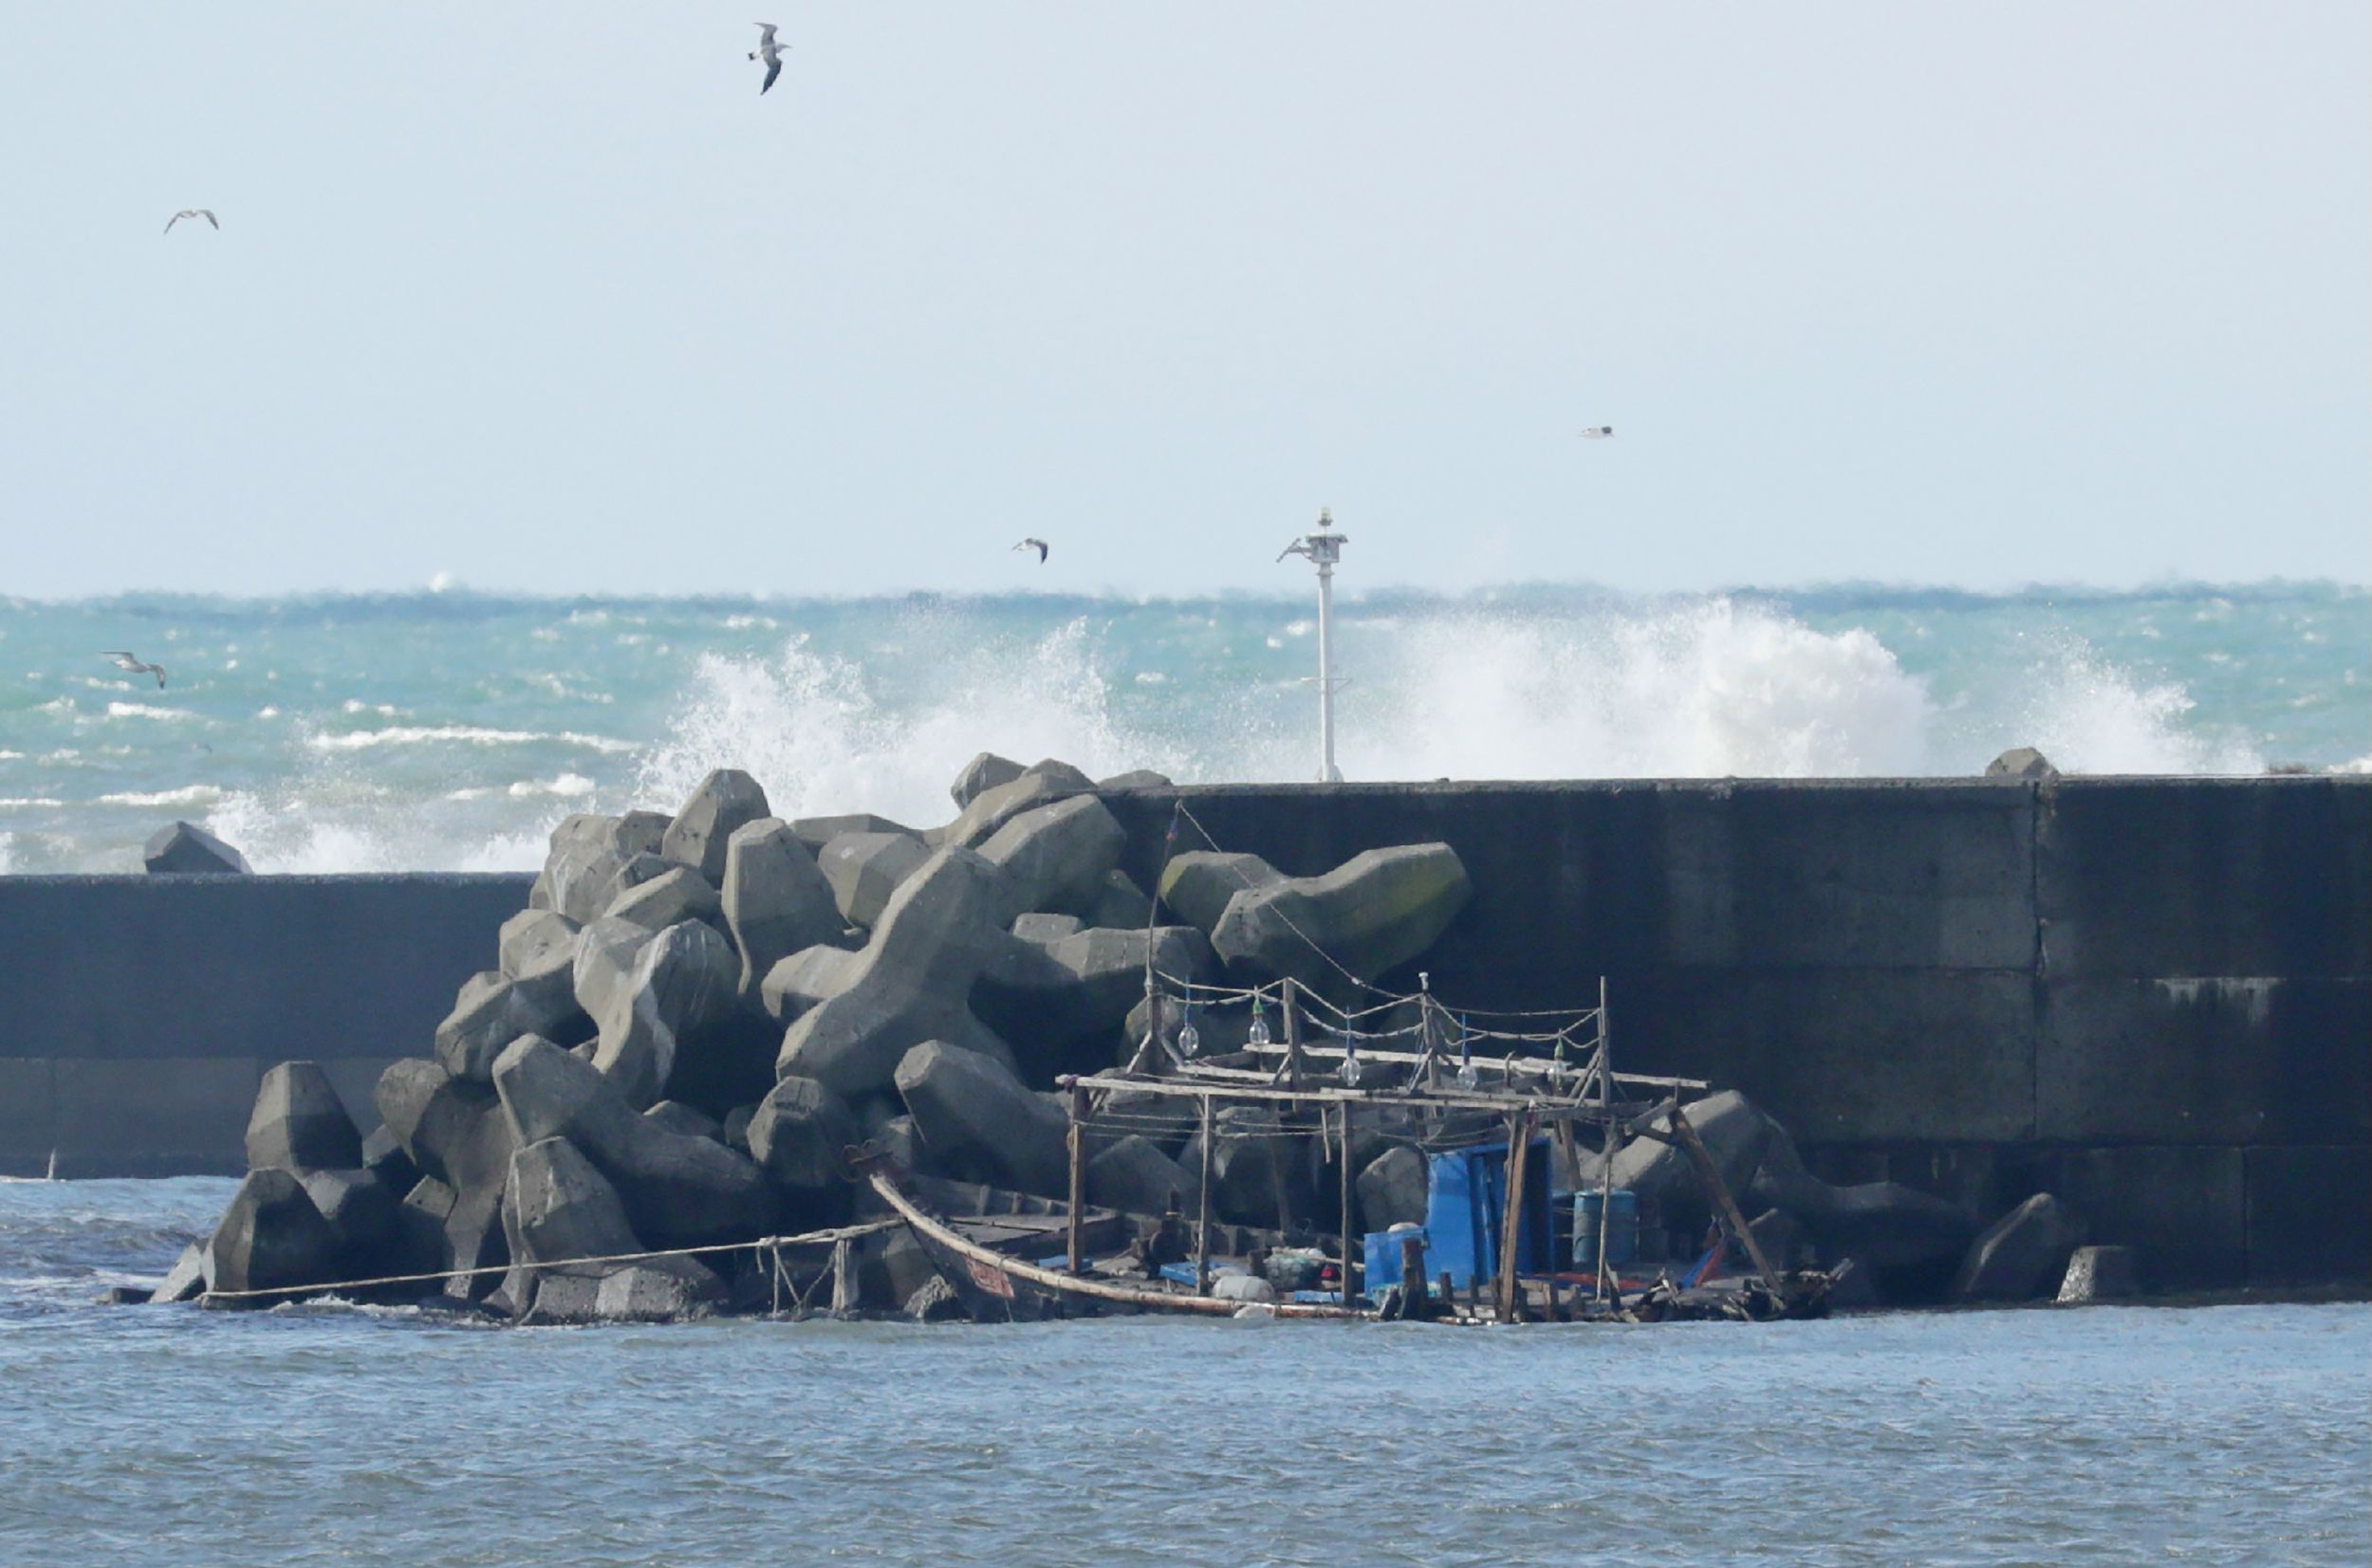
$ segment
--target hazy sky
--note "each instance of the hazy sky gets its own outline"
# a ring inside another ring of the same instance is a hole
[[[1657,589],[1852,578],[1965,583],[2372,574],[2372,7],[2328,4],[1875,4],[917,3],[784,7],[787,70],[762,100],[750,4],[142,5],[16,6],[1,63],[0,593],[414,587],[442,571],[487,589],[856,593],[908,589],[1299,590],[1307,568],[1271,558],[1326,503],[1349,532],[1351,585],[1579,579]],[[174,210],[199,204],[224,224],[158,233]],[[1025,532],[1055,543],[1046,568],[1006,549]]]

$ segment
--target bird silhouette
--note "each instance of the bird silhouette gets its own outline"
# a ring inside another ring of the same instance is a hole
[[[110,658],[117,667],[129,673],[153,674],[160,690],[166,686],[166,670],[160,665],[142,662],[133,653],[126,651],[102,651],[102,655]]]
[[[753,61],[763,59],[769,66],[761,87],[762,96],[773,85],[782,69],[780,51],[782,47],[776,41],[777,25],[766,23],[752,24],[760,28],[761,38],[758,47],[749,52],[748,58]]]

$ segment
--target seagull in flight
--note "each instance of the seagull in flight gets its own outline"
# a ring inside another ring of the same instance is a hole
[[[1597,440],[1611,438],[1615,433],[1612,426],[1608,425],[1587,428],[1579,433],[1582,438]]]
[[[760,28],[761,38],[757,48],[751,51],[748,58],[754,61],[764,59],[768,68],[761,89],[761,96],[773,85],[782,69],[780,50],[783,46],[776,42],[777,25],[766,23],[752,24]]]
[[[142,662],[133,653],[126,651],[102,651],[103,656],[109,657],[118,668],[133,673],[149,673],[155,676],[159,690],[166,686],[166,671],[161,665]]]
[[[185,209],[176,213],[169,221],[164,231],[169,234],[172,228],[183,219],[204,218],[214,229],[219,231],[220,225],[213,211],[209,209]]]
[[[1014,551],[1022,551],[1035,548],[1040,564],[1044,564],[1049,553],[1049,547],[1046,541],[1033,537],[1026,537],[1010,548]]]

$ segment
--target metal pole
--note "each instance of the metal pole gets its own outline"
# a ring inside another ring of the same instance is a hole
[[[1341,775],[1335,762],[1334,685],[1331,641],[1331,582],[1334,567],[1330,552],[1316,555],[1319,600],[1318,641],[1320,672],[1319,683],[1322,750],[1319,783],[1340,782]]]
[[[1316,530],[1293,542],[1277,557],[1280,562],[1288,555],[1302,555],[1316,566],[1319,582],[1319,616],[1318,619],[1321,749],[1319,783],[1341,782],[1342,775],[1335,762],[1334,692],[1338,682],[1333,670],[1332,644],[1331,578],[1346,537],[1335,531],[1329,508],[1323,508]]]

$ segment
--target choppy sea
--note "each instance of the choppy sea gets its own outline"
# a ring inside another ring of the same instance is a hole
[[[2360,1564],[2372,1559],[2372,1305],[2285,1305],[1894,1314],[1795,1324],[1450,1331],[1420,1326],[1119,1321],[989,1328],[741,1320],[647,1328],[478,1330],[390,1311],[305,1305],[251,1315],[92,1304],[104,1284],[154,1279],[229,1200],[232,1182],[198,1178],[158,1182],[0,1182],[0,1561],[36,1563],[728,1563],[885,1560],[974,1563],[1370,1562],[2205,1563]]]
[[[137,870],[143,839],[176,817],[210,825],[267,872],[533,868],[549,826],[571,810],[676,805],[709,767],[738,765],[757,774],[780,816],[868,810],[926,826],[950,815],[946,784],[975,751],[1066,759],[1098,775],[1152,766],[1184,783],[1314,778],[1313,603],[1302,598],[538,599],[454,592],[247,600],[142,595],[58,602],[0,600],[0,872]],[[1862,586],[1656,598],[1546,584],[1451,597],[1402,591],[1341,601],[1341,767],[1354,780],[1970,774],[2010,746],[2035,745],[2071,773],[2252,773],[2272,766],[2372,770],[2372,594],[2352,585],[2272,583],[1986,594]],[[166,685],[115,669],[101,654],[120,648],[167,668]]]

